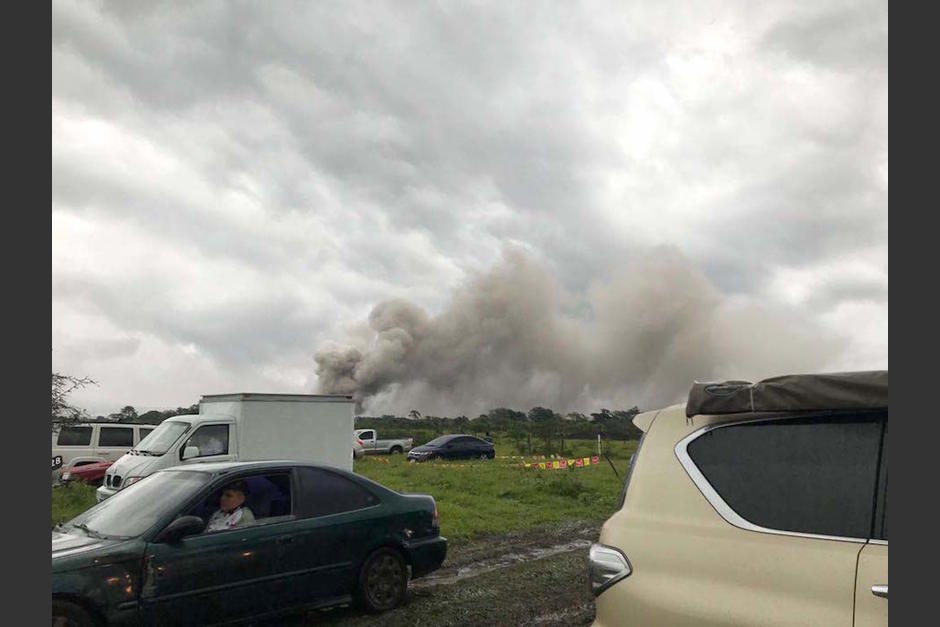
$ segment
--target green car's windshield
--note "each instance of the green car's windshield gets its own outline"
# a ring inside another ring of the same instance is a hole
[[[74,527],[82,529],[90,535],[125,538],[138,536],[155,524],[159,518],[176,508],[211,480],[211,474],[191,471],[168,471],[155,473],[123,489],[65,524],[66,529]]]
[[[160,456],[166,453],[173,444],[185,433],[190,429],[191,424],[187,422],[175,421],[165,421],[139,442],[137,446],[131,450],[135,452],[146,455]]]

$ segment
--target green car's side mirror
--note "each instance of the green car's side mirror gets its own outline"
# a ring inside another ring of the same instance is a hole
[[[156,537],[154,541],[160,543],[174,543],[186,536],[198,534],[204,530],[205,524],[202,519],[196,516],[183,516],[174,520]]]

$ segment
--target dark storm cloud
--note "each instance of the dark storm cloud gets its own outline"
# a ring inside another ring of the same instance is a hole
[[[325,319],[312,314],[309,305],[300,302],[288,295],[281,295],[264,302],[238,299],[218,304],[204,304],[163,300],[156,296],[153,284],[113,286],[73,278],[66,280],[53,280],[53,287],[59,299],[70,303],[83,312],[97,314],[128,331],[148,334],[172,344],[191,344],[228,367],[239,369],[270,361],[305,349],[314,339],[314,330],[324,325]],[[97,346],[84,347],[97,352]]]
[[[792,18],[783,20],[768,31],[763,39],[763,44],[773,51],[795,55],[807,63],[826,65],[839,69],[868,69],[881,65],[888,57],[888,43],[886,3],[875,1],[854,1],[818,4],[813,10],[798,14]]]

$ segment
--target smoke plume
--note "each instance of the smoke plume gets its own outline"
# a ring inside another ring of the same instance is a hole
[[[827,337],[809,322],[758,306],[731,303],[675,249],[662,248],[602,283],[593,284],[581,294],[567,293],[542,266],[523,252],[509,249],[497,265],[459,288],[447,308],[434,316],[404,299],[381,302],[370,313],[365,334],[319,348],[315,356],[320,393],[354,394],[360,412],[405,414],[413,408],[425,414],[473,417],[497,406],[524,410],[541,405],[563,412],[638,406],[645,410],[681,401],[694,380],[757,379],[780,373],[817,371],[844,347],[841,340]]]

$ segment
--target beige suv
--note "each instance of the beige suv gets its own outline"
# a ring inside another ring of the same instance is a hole
[[[688,403],[638,415],[633,422],[644,432],[621,496],[621,507],[603,526],[598,543],[590,548],[590,579],[596,597],[596,625],[752,626],[817,625],[854,627],[888,625],[887,454],[887,371],[816,375],[793,375],[752,383],[693,384]]]

